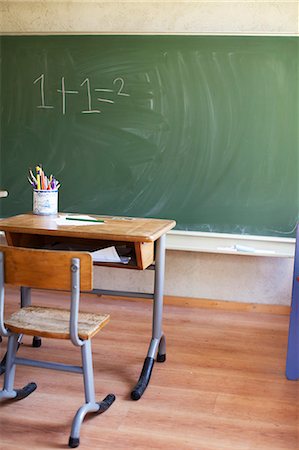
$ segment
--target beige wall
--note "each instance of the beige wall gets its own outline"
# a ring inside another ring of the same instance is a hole
[[[184,33],[207,34],[286,34],[298,35],[298,17],[299,5],[298,1],[266,1],[262,0],[250,1],[245,0],[233,1],[143,1],[114,1],[110,0],[102,1],[26,1],[22,0],[16,1],[5,0],[0,2],[0,29],[2,33]],[[171,295],[251,302],[281,304],[289,304],[291,296],[293,258],[278,258],[236,255],[221,255],[199,252],[167,251],[165,294]],[[127,290],[143,291],[152,288],[152,272],[141,273],[123,270],[114,271],[98,268],[95,273],[97,286],[105,288],[120,288]]]
[[[165,294],[174,296],[200,298],[267,304],[290,304],[292,279],[293,258],[274,258],[254,256],[216,254],[179,251],[167,251],[166,260]],[[113,279],[108,268],[97,268],[95,280],[97,287],[105,289],[117,289],[132,290],[138,292],[150,292],[153,286],[153,271],[139,272],[119,269],[114,271]]]
[[[74,33],[78,32],[87,33],[99,32],[106,33],[197,33],[208,33],[293,34],[298,33],[298,1],[268,1],[260,0],[250,1],[246,0],[230,1],[171,1],[167,0],[161,1],[154,0],[150,1],[140,0],[131,1],[123,0],[119,1],[107,0],[79,1],[75,0],[63,1],[44,0],[40,1],[18,1],[4,0],[0,2],[1,24],[2,32],[16,32],[59,33],[63,32]]]

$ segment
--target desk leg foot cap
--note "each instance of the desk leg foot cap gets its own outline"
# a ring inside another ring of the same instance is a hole
[[[159,354],[158,352],[157,356],[156,361],[160,363],[162,363],[166,361],[166,354]]]
[[[70,448],[74,448],[78,447],[80,443],[80,439],[78,438],[74,438],[70,436],[69,438],[69,442],[68,444]]]
[[[35,391],[37,387],[36,383],[32,382],[30,383],[29,383],[24,387],[21,389],[16,390],[16,397],[12,400],[20,400],[25,398],[30,395],[33,391]]]
[[[32,347],[36,348],[41,347],[42,341],[41,343],[41,338],[39,337],[34,336],[32,342]]]
[[[140,399],[141,398],[141,394],[136,390],[133,390],[131,393],[131,399],[136,401]]]
[[[108,394],[105,398],[105,399],[100,402],[97,402],[98,406],[99,404],[99,409],[96,413],[96,414],[100,414],[106,411],[112,404],[115,400],[116,398],[114,394]]]
[[[154,363],[154,358],[150,357],[146,357],[144,363],[140,377],[137,384],[134,389],[131,393],[131,399],[136,401],[140,399],[144,392],[149,382]]]

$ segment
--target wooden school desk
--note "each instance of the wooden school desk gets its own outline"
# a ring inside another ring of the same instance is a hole
[[[39,216],[29,213],[0,220],[0,230],[4,231],[8,245],[13,246],[35,248],[80,249],[90,251],[110,246],[112,245],[131,258],[129,264],[111,263],[95,263],[95,265],[142,270],[149,268],[154,268],[154,293],[140,293],[95,289],[93,293],[100,294],[148,298],[153,299],[153,309],[152,336],[139,380],[131,394],[132,399],[137,400],[141,397],[149,382],[155,358],[160,362],[164,362],[166,354],[165,338],[162,331],[162,318],[164,279],[165,255],[165,237],[167,232],[175,226],[175,221],[170,220],[100,216],[92,216],[102,219],[105,223],[75,224],[71,221],[66,225],[60,226],[56,224],[57,216]],[[29,288],[23,287],[21,293],[22,306],[28,305],[31,301]],[[70,216],[70,214],[59,214],[60,217]]]

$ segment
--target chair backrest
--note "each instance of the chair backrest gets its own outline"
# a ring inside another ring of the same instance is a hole
[[[0,250],[4,255],[4,283],[19,286],[30,287],[40,289],[71,290],[71,266],[72,258],[76,258],[80,259],[80,289],[85,291],[92,290],[93,286],[92,256],[86,252],[81,252],[50,250],[45,250],[4,246],[0,246]]]

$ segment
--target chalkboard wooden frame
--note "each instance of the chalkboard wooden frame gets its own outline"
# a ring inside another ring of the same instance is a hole
[[[26,186],[26,172],[28,167],[40,162],[59,177],[62,184],[60,199],[60,210],[152,217],[175,218],[180,230],[293,237],[298,215],[298,39],[293,37],[229,36],[1,36],[1,82],[3,97],[1,123],[1,180],[10,192],[10,201],[1,206],[3,216],[31,209],[32,200],[30,186]]]

